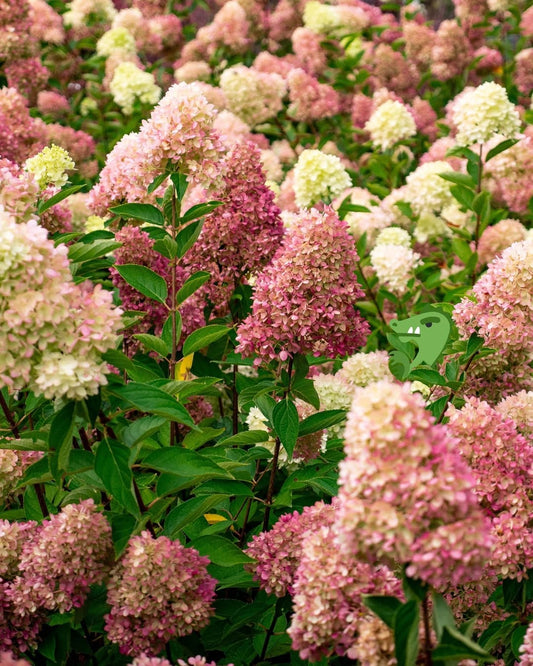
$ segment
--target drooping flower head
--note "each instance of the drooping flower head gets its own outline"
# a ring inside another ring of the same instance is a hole
[[[122,653],[132,655],[144,652],[150,655],[156,655],[171,638],[186,635],[205,626],[213,610],[211,605],[216,582],[207,572],[208,559],[199,555],[197,551],[165,537],[154,538],[146,531],[140,535],[132,537],[122,558],[112,571],[108,586],[108,602],[111,607],[110,613],[105,616],[105,627],[109,640],[118,644]]]
[[[365,342],[369,330],[368,325],[355,310],[356,302],[364,295],[354,275],[358,257],[346,224],[340,221],[333,210],[328,206],[322,214],[314,209],[300,213],[298,221],[286,236],[282,245],[267,268],[257,277],[252,312],[238,329],[238,350],[245,355],[258,354],[256,362],[287,358],[290,354],[301,353],[325,354],[331,357],[352,353]]]
[[[474,493],[475,479],[456,449],[456,442],[443,426],[435,424],[420,395],[411,393],[410,385],[379,381],[356,391],[345,431],[346,458],[340,464],[340,483],[337,527],[345,551],[370,562],[407,563],[407,575],[418,578],[438,588],[478,578],[490,550],[489,528]]]

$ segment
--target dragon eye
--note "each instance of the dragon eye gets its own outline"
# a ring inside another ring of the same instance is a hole
[[[424,325],[429,328],[430,327],[432,326],[432,322],[428,322]]]

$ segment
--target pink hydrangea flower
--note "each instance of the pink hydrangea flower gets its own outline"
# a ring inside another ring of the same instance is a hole
[[[257,278],[252,312],[238,329],[238,351],[247,356],[254,353],[258,355],[257,363],[278,358],[285,361],[293,353],[308,353],[333,356],[350,354],[363,344],[369,331],[368,325],[355,310],[356,303],[363,295],[354,273],[358,259],[353,241],[348,232],[346,223],[340,221],[332,208],[326,206],[323,214],[315,209],[303,212],[269,265]]]
[[[307,122],[321,118],[330,117],[340,112],[340,101],[338,93],[328,84],[322,84],[312,75],[299,68],[295,68],[290,71],[287,77],[287,81],[289,92],[290,105],[288,109],[288,115],[295,120]]]
[[[105,627],[109,640],[118,644],[122,653],[132,655],[144,652],[149,655],[157,654],[172,637],[186,635],[205,626],[213,610],[211,605],[214,595],[216,581],[207,573],[208,559],[199,555],[194,549],[185,547],[165,537],[154,538],[146,531],[140,535],[132,537],[122,558],[112,571],[108,586],[108,602],[112,609],[105,617]]]
[[[533,622],[531,622],[528,627],[523,643],[520,647],[520,655],[519,666],[533,666]]]
[[[337,525],[344,550],[369,562],[383,562],[393,566],[398,562],[408,564],[407,573],[440,589],[479,578],[490,551],[489,525],[480,508],[474,491],[475,479],[460,454],[456,451],[457,443],[443,426],[435,424],[420,395],[411,393],[409,384],[402,385],[381,381],[356,390],[345,430],[345,444],[346,458],[340,464]]]

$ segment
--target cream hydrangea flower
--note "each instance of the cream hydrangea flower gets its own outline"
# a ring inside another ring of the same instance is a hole
[[[410,137],[416,135],[416,125],[412,114],[408,111],[407,107],[400,102],[393,100],[387,100],[376,109],[366,123],[364,128],[370,135],[372,142],[377,145],[380,149],[385,150],[402,140]]]
[[[50,399],[60,396],[70,399],[80,400],[97,393],[99,386],[107,384],[107,379],[104,373],[106,369],[97,354],[82,355],[67,354],[55,352],[44,352],[41,362],[35,368],[35,378],[29,386],[38,394],[42,394],[45,398]]]
[[[24,165],[25,170],[33,174],[40,188],[43,189],[48,185],[53,185],[61,188],[67,181],[68,177],[65,171],[75,169],[75,164],[66,150],[54,144],[49,147],[46,147],[39,153],[33,157],[27,159]]]
[[[99,216],[95,215],[90,215],[86,220],[84,225],[86,233],[90,233],[94,231],[101,230],[105,230],[105,219]]]
[[[114,52],[119,51],[130,54],[136,54],[136,46],[134,37],[130,31],[124,27],[114,27],[103,34],[96,44],[96,51],[99,56],[108,57]]]
[[[339,157],[332,155],[328,155],[319,150],[307,149],[302,152],[294,169],[294,190],[297,205],[302,208],[307,208],[319,201],[326,199],[332,199],[351,186],[351,180],[349,175],[345,170]]]
[[[67,6],[68,10],[62,15],[65,27],[83,28],[89,16],[93,16],[100,22],[112,22],[117,13],[112,0],[73,0]]]
[[[444,161],[433,161],[421,165],[406,177],[406,187],[404,191],[404,199],[410,203],[414,212],[419,215],[424,212],[438,212],[455,201],[450,189],[451,183],[439,175],[453,170],[448,163]]]
[[[383,244],[373,248],[370,254],[371,264],[375,271],[380,283],[393,293],[402,296],[407,290],[407,283],[413,276],[415,268],[419,265],[420,255],[414,252],[411,248],[399,245]]]
[[[329,35],[338,38],[351,34],[359,32],[369,25],[369,16],[362,8],[342,4],[334,5],[324,4],[315,0],[311,0],[305,4],[303,16],[304,26],[315,33]]]
[[[345,360],[336,375],[351,385],[364,387],[371,383],[383,380],[394,381],[394,378],[388,367],[389,356],[386,351],[365,352],[356,353]]]
[[[500,134],[504,138],[516,138],[520,128],[520,120],[518,112],[514,104],[509,101],[506,90],[495,82],[485,82],[476,88],[459,96],[453,103],[453,121],[457,128],[456,142],[460,145],[468,145],[486,142],[493,138],[495,134]]]
[[[396,226],[392,226],[386,228],[379,232],[374,245],[400,245],[406,247],[411,247],[411,237],[408,231]]]
[[[161,89],[155,82],[154,75],[138,68],[134,63],[128,62],[122,62],[116,68],[112,79],[110,83],[110,91],[114,100],[122,109],[125,114],[130,115],[133,111],[133,105],[136,98],[141,102],[146,104],[155,105],[159,100],[161,96]]]

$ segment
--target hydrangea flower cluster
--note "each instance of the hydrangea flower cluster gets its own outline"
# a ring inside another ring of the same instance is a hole
[[[18,613],[27,616],[42,608],[63,613],[83,605],[92,584],[102,582],[113,562],[113,547],[111,537],[111,528],[103,514],[98,511],[92,499],[88,499],[76,504],[68,504],[57,514],[44,521],[35,531],[31,539],[24,543],[18,565],[19,574],[12,582],[7,593]]]
[[[97,392],[99,386],[106,383],[106,368],[99,356],[114,345],[122,311],[111,305],[111,294],[98,285],[92,290],[87,286],[73,284],[67,257],[67,249],[63,244],[56,247],[47,237],[47,232],[33,220],[19,224],[4,211],[0,209],[0,310],[3,314],[0,329],[0,376],[5,385],[13,389],[29,388],[48,398],[64,397],[80,399]]]
[[[513,420],[518,430],[525,436],[531,438],[533,435],[533,391],[527,391],[523,390],[515,394],[511,395],[504,399],[496,406],[496,410],[505,417]]]
[[[370,562],[384,562],[393,566],[398,562],[407,564],[407,574],[440,589],[481,577],[484,563],[490,552],[489,527],[474,493],[475,480],[456,448],[456,441],[449,435],[444,426],[436,425],[419,394],[413,394],[408,383],[402,385],[382,381],[357,389],[345,430],[346,459],[340,462],[337,526],[344,551]]]
[[[282,597],[288,593],[293,595],[295,575],[301,559],[303,539],[308,532],[315,532],[320,526],[332,524],[335,513],[335,507],[318,501],[314,506],[305,507],[300,515],[297,511],[282,515],[271,529],[254,536],[245,553],[257,561],[245,567],[254,573],[254,578],[267,593]]]
[[[136,49],[135,40],[133,35],[126,27],[118,26],[119,27],[114,27],[103,34],[98,41],[96,45],[96,52],[99,56],[108,57],[115,51],[119,51],[123,53],[135,53]]]
[[[48,185],[53,185],[57,187],[61,187],[68,181],[67,171],[72,169],[76,166],[67,151],[56,145],[44,148],[41,152],[31,158],[27,159],[24,165],[25,170],[34,175],[39,186],[43,189]]]
[[[495,348],[505,353],[525,351],[529,352],[533,351],[533,304],[531,296],[533,288],[533,275],[530,268],[533,262],[533,237],[512,245],[503,251],[500,257],[496,258],[473,287],[474,300],[464,299],[454,307],[453,318],[462,336],[467,338],[473,331],[483,337],[487,346]]]
[[[42,453],[35,451],[19,451],[7,449],[0,449],[0,499],[3,500],[7,499],[15,489],[16,485],[22,477],[26,469],[33,463],[41,458]]]
[[[400,582],[386,566],[375,567],[359,561],[343,551],[337,542],[335,529],[329,525],[321,525],[305,534],[301,547],[301,555],[295,578],[293,598],[293,613],[290,626],[287,631],[292,640],[293,649],[298,650],[301,658],[316,661],[335,654],[353,659],[357,659],[359,639],[358,634],[361,621],[373,616],[363,604],[362,594],[378,594],[402,597]]]
[[[284,360],[293,353],[309,353],[335,356],[352,353],[363,344],[368,334],[368,325],[355,310],[356,302],[364,295],[354,275],[358,257],[345,223],[341,222],[329,206],[322,214],[314,209],[300,213],[298,223],[285,238],[270,264],[257,278],[252,312],[238,328],[238,351],[244,355],[258,354],[257,362],[279,359]]]
[[[519,666],[533,666],[533,622],[529,624],[525,635],[523,643],[520,647],[520,655]]]
[[[220,80],[220,87],[226,96],[229,110],[240,118],[251,127],[266,121],[276,115],[282,109],[282,100],[286,91],[286,85],[282,77],[277,74],[261,72],[243,65],[237,65],[223,71]]]
[[[419,265],[420,255],[405,244],[405,236],[396,232],[393,234],[389,233],[385,235],[384,240],[399,240],[401,244],[392,243],[390,242],[378,244],[377,239],[375,245],[370,254],[371,265],[377,275],[379,282],[393,293],[399,295],[404,294],[408,288],[408,281],[413,278],[415,268]]]
[[[312,75],[299,68],[294,68],[289,73],[287,77],[290,104],[288,110],[288,115],[295,120],[306,122],[335,115],[340,112],[340,99],[338,93],[329,84],[322,84]]]
[[[479,239],[477,250],[480,264],[488,264],[495,258],[505,249],[514,243],[526,240],[528,233],[527,229],[522,223],[515,219],[503,219],[493,225],[486,228]]]
[[[393,381],[395,379],[388,368],[389,356],[385,350],[365,353],[357,353],[347,358],[343,363],[336,376],[353,386],[359,386],[364,387],[371,383],[383,380]]]
[[[370,135],[372,142],[376,144],[381,150],[386,150],[390,148],[400,141],[416,134],[416,126],[414,118],[405,105],[398,101],[391,100],[387,100],[376,109],[366,123],[364,128]]]
[[[459,450],[473,471],[476,479],[475,492],[485,512],[492,522],[492,533],[495,539],[496,547],[489,565],[500,575],[519,579],[524,571],[533,566],[533,530],[528,525],[533,509],[532,477],[533,473],[533,447],[517,430],[515,423],[478,398],[468,398],[462,410],[451,410],[449,428],[459,441]]]
[[[128,666],[173,666],[166,658],[152,657],[143,654],[134,659],[132,663]],[[208,662],[206,658],[199,655],[193,657],[189,657],[186,661],[182,659],[178,659],[176,666],[217,666],[216,662],[212,661]],[[232,664],[228,664],[228,666],[235,666]],[[9,663],[5,666],[11,666]],[[1,661],[0,666],[2,666]]]
[[[205,626],[213,610],[211,605],[214,595],[216,581],[207,573],[208,559],[199,555],[194,549],[185,547],[165,537],[154,538],[146,531],[140,535],[131,538],[124,554],[112,571],[108,585],[108,602],[112,608],[106,618],[105,628],[111,641],[118,644],[123,654],[134,655],[143,652],[149,655],[156,655],[172,637],[186,635]]]
[[[463,92],[453,103],[453,121],[457,129],[456,140],[459,145],[470,145],[478,143],[485,143],[498,134],[505,138],[515,138],[520,128],[520,119],[517,109],[509,100],[505,89],[493,82],[486,82],[471,91]]]
[[[280,244],[283,234],[283,226],[280,216],[280,210],[274,201],[275,195],[266,184],[261,164],[260,150],[251,142],[238,142],[228,153],[221,167],[223,174],[223,186],[214,191],[214,199],[225,202],[206,218],[200,237],[194,247],[185,257],[185,265],[191,274],[199,270],[207,270],[212,276],[203,291],[218,310],[224,311],[235,288],[242,280],[256,274],[270,261]]]
[[[132,62],[121,62],[114,71],[113,77],[110,82],[109,88],[115,102],[119,106],[126,115],[131,115],[133,111],[133,104],[137,98],[143,104],[155,105],[161,97],[161,89],[155,82],[155,78],[153,74],[142,70]]]
[[[350,187],[352,183],[349,175],[343,166],[339,157],[327,154],[319,150],[307,149],[300,154],[294,170],[294,189],[297,205],[302,208],[307,208],[323,200],[327,203],[346,189]]]

